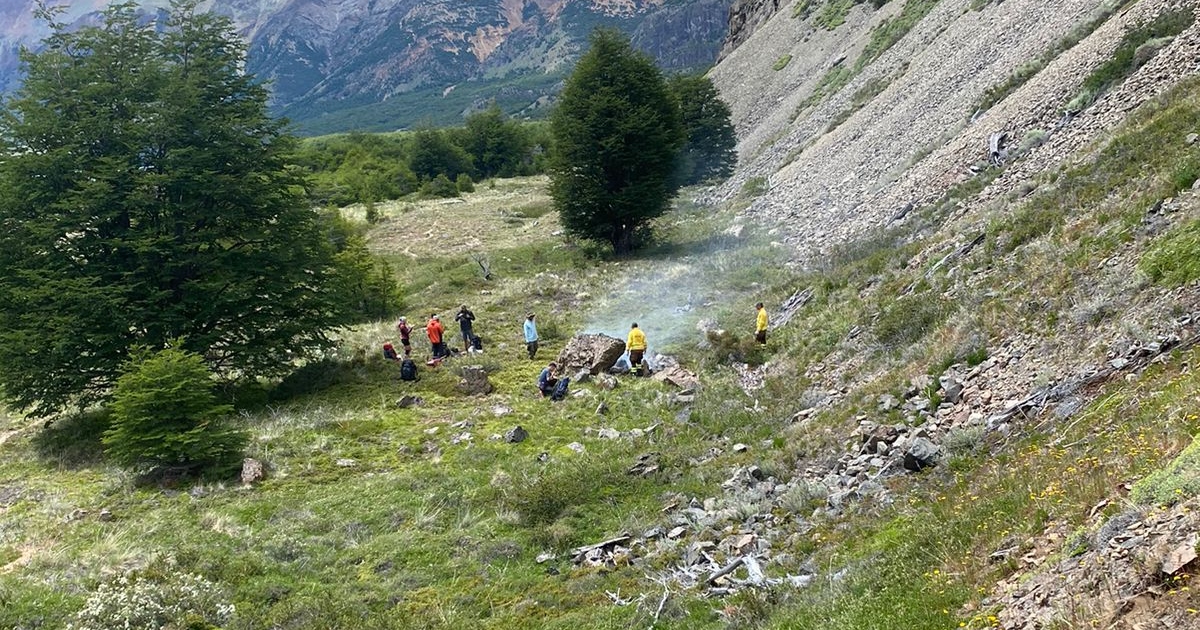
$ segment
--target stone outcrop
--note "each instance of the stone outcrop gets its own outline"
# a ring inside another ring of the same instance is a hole
[[[491,393],[494,389],[489,380],[486,370],[482,366],[476,365],[471,366],[463,366],[461,369],[461,378],[458,386],[461,391],[469,395],[485,395]]]
[[[775,14],[782,4],[782,0],[736,0],[729,9],[728,28],[719,56],[719,60],[724,58],[741,44],[750,38],[758,28]]]
[[[603,334],[580,334],[572,338],[560,353],[557,359],[559,373],[572,374],[582,369],[592,375],[602,374],[612,367],[625,351],[625,341]]]

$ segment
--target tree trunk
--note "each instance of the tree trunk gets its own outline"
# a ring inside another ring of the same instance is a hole
[[[619,257],[624,256],[632,251],[634,247],[633,237],[634,233],[634,226],[626,224],[622,224],[614,227],[612,241],[614,252]]]

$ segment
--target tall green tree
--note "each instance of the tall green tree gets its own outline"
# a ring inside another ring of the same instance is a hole
[[[666,211],[677,189],[676,166],[683,133],[677,105],[658,69],[647,55],[633,50],[626,38],[615,30],[597,29],[590,38],[590,49],[583,55],[567,81],[551,120],[555,149],[551,164],[551,193],[566,231],[579,237],[609,242],[619,256],[635,248],[635,236],[653,219]]]
[[[724,179],[732,174],[737,162],[736,147],[737,140],[728,105],[721,98],[710,78],[702,75],[682,75],[671,78],[669,85],[680,107],[681,119],[686,135],[679,163],[679,177],[683,185],[691,185],[714,179]]]
[[[476,179],[480,180],[495,177],[512,177],[521,173],[529,156],[530,144],[519,123],[507,118],[499,107],[493,102],[489,108],[469,115],[465,122],[464,135],[464,148],[472,155]]]
[[[410,160],[409,165],[412,172],[423,182],[431,181],[439,175],[443,175],[450,180],[454,180],[461,173],[469,173],[471,169],[471,156],[464,150],[450,141],[445,131],[436,129],[423,129],[415,132],[411,139]]]
[[[285,162],[295,142],[266,111],[267,91],[243,71],[246,51],[226,18],[196,11],[195,0],[175,2],[161,22],[146,24],[132,3],[108,7],[98,25],[71,30],[56,21],[53,9],[40,11],[53,31],[40,51],[23,53],[26,81],[0,116],[0,310],[0,388],[11,404],[41,415],[107,397],[131,347],[161,348],[172,338],[185,339],[182,349],[202,354],[211,369],[243,376],[266,375],[288,370],[293,359],[328,344],[326,331],[346,321],[348,311],[337,303],[332,250],[303,196],[302,180]]]

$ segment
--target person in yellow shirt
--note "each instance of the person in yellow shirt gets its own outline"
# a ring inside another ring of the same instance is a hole
[[[647,348],[646,338],[643,332],[639,329],[638,325],[635,321],[632,325],[627,337],[627,348],[629,352],[629,358],[631,369],[639,375],[643,373],[643,365],[644,354]]]
[[[759,302],[754,306],[757,310],[756,327],[755,338],[758,344],[765,346],[766,342],[768,323],[768,317],[763,303]]]

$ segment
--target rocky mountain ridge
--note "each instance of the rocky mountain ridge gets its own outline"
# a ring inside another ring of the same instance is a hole
[[[278,0],[263,3],[240,0],[204,0],[199,7],[229,16],[249,44],[248,70],[271,82],[274,108],[297,122],[302,130],[328,131],[339,128],[390,129],[425,122],[451,124],[465,112],[496,98],[506,110],[534,112],[552,93],[595,26],[611,25],[630,33],[636,45],[657,58],[663,67],[675,70],[705,68],[714,61],[725,30],[728,0],[462,0],[458,1],[386,0],[378,3],[359,0]],[[16,53],[20,46],[35,44],[45,33],[45,25],[31,18],[35,2],[22,0],[0,8],[0,17],[10,26],[0,29],[0,89],[12,87],[18,65]],[[69,23],[90,19],[107,1],[68,2],[62,18]],[[146,12],[165,6],[165,0],[151,0],[142,4]]]

